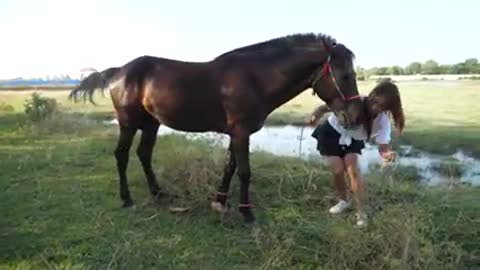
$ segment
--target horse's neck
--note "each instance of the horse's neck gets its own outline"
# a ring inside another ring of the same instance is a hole
[[[308,86],[307,82],[303,82],[303,83],[295,85],[291,87],[287,87],[277,90],[281,90],[282,91],[278,91],[276,95],[271,99],[271,111],[272,111],[283,105],[297,96],[308,88]]]
[[[310,87],[311,79],[315,69],[307,66],[309,65],[299,66],[293,66],[287,67],[289,66],[284,67],[282,72],[287,75],[276,83],[269,85],[267,90],[269,101],[270,99],[271,111],[272,111],[291,100]]]

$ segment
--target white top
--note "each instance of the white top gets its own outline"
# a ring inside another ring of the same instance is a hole
[[[338,121],[337,117],[333,114],[331,114],[328,119],[328,121],[333,128],[341,135],[339,141],[339,145],[350,145],[352,141],[352,138],[356,140],[367,140],[367,134],[365,129],[363,125],[360,125],[355,128],[349,129],[345,129]],[[376,144],[388,144],[391,139],[391,125],[387,113],[382,112],[375,118],[372,124],[371,138],[374,138]]]

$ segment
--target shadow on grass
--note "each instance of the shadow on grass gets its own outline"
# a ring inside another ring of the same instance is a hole
[[[22,231],[13,224],[9,224],[5,218],[0,218],[0,262],[11,262],[33,257],[42,252],[48,245],[43,237],[41,232],[29,231]]]

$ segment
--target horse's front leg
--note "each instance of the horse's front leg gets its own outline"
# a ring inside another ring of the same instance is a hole
[[[251,209],[252,205],[249,199],[249,187],[251,174],[249,156],[249,139],[250,134],[246,134],[244,135],[239,135],[232,137],[232,143],[234,154],[236,160],[237,166],[237,173],[240,179],[240,198],[239,211],[243,216],[245,224],[252,224],[256,221]]]

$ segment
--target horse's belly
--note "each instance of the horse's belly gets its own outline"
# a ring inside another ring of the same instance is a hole
[[[160,88],[155,91],[148,92],[145,94],[151,98],[145,98],[143,103],[144,107],[164,125],[178,130],[190,132],[219,131],[225,130],[226,126],[226,118],[222,103],[218,96],[209,91],[197,92],[189,92],[183,89],[176,89]]]
[[[179,112],[175,113],[157,114],[154,116],[159,120],[161,124],[177,130],[188,132],[201,132],[212,131],[221,132],[226,129],[226,122],[225,117],[221,114],[196,113],[184,112]]]

